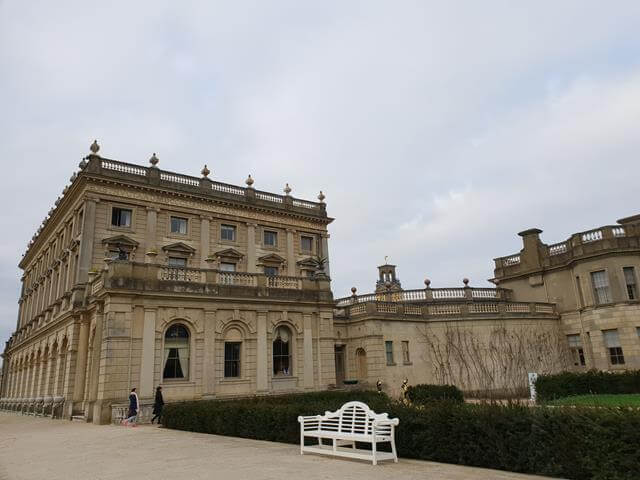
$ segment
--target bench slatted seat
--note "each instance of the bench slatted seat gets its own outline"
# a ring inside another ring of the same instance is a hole
[[[325,411],[325,415],[305,416],[297,417],[300,424],[300,454],[307,452],[333,455],[372,461],[373,465],[382,460],[393,460],[397,463],[397,457],[394,434],[395,428],[399,423],[399,419],[389,419],[387,413],[377,414],[362,402],[353,401],[345,404],[335,412]],[[389,442],[391,446],[391,452],[382,452],[377,450],[377,443]],[[356,442],[371,443],[371,450],[360,449],[356,448]],[[317,439],[318,443],[313,445],[304,445],[307,437]],[[331,440],[331,445],[323,445],[323,439]]]

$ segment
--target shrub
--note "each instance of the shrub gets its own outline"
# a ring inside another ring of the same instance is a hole
[[[435,401],[449,401],[461,403],[464,401],[463,393],[455,386],[451,385],[441,385],[419,384],[414,386],[410,386],[407,391],[407,396],[412,403],[416,405],[423,405]]]
[[[595,394],[613,394],[640,393],[640,370],[621,372],[617,373],[592,370],[587,372],[567,372],[551,375],[540,375],[536,382],[537,401],[541,403],[559,398],[576,395]]]
[[[324,392],[317,393],[223,401],[204,401],[167,404],[163,424],[170,428],[290,443],[299,443],[298,415],[322,414],[327,410],[335,410],[349,400],[365,401],[376,413],[388,412],[391,417],[400,419],[396,440],[399,455],[403,457],[583,480],[636,479],[640,466],[640,411],[631,409],[591,408],[559,408],[487,405],[473,405],[450,402],[431,402],[415,408],[394,403],[386,396],[370,392]]]

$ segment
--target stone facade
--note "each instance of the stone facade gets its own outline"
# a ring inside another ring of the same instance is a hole
[[[428,279],[423,289],[403,290],[394,265],[380,265],[374,293],[334,300],[331,292],[326,207],[321,191],[317,203],[293,198],[288,184],[281,195],[256,190],[250,175],[243,187],[212,181],[206,165],[199,178],[160,170],[154,153],[147,168],[100,157],[96,142],[32,240],[20,263],[23,273],[17,328],[5,346],[0,408],[106,423],[123,417],[130,388],[136,387],[143,407],[142,420],[149,418],[155,387],[162,386],[166,401],[263,395],[341,388],[353,383],[382,388],[396,396],[405,377],[411,383],[454,383],[470,393],[522,394],[526,387],[526,372],[555,372],[576,363],[603,369],[639,367],[637,298],[630,298],[629,267],[638,268],[639,225],[634,218],[615,226],[574,235],[570,241],[548,247],[539,241],[539,229],[522,232],[525,247],[519,255],[496,259],[496,288],[471,288],[467,279],[461,288],[432,288]],[[599,291],[587,287],[594,271],[608,274],[607,291],[603,290],[601,273],[595,273]],[[609,302],[596,302],[598,294]],[[617,364],[611,364],[612,347]]]
[[[619,370],[629,368],[640,368],[640,290],[638,284],[638,273],[640,269],[640,215],[619,220],[617,225],[607,226],[574,234],[565,241],[550,245],[544,244],[540,239],[541,229],[530,229],[519,234],[523,239],[523,249],[517,254],[495,259],[495,276],[493,280],[498,286],[511,289],[515,299],[522,301],[554,302],[560,315],[561,332],[573,356],[570,366],[577,370],[593,368],[604,370]]]

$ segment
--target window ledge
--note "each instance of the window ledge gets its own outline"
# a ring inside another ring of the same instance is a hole
[[[119,232],[124,232],[135,233],[135,231],[133,228],[129,227],[120,227],[112,225],[110,225],[107,229],[107,230]]]
[[[218,383],[225,384],[238,384],[251,383],[251,379],[241,378],[236,378],[231,377],[227,378],[221,378]]]
[[[186,380],[180,379],[163,379],[161,385],[164,386],[195,386],[195,381]]]
[[[293,375],[275,375],[277,376],[272,376],[272,380],[277,382],[278,381],[297,380],[298,377]]]

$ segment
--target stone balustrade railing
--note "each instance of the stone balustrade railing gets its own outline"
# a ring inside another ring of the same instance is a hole
[[[371,300],[365,302],[339,306],[336,311],[338,316],[355,317],[369,314],[373,316],[381,314],[401,317],[408,316],[414,318],[420,317],[425,318],[456,317],[475,318],[481,315],[496,317],[510,317],[523,315],[537,317],[558,317],[554,304],[504,301],[449,301],[434,303],[417,304]]]
[[[640,226],[632,224],[626,225],[611,225],[573,234],[570,238],[564,241],[548,245],[542,243],[539,251],[541,267],[553,266],[565,264],[573,259],[610,250],[637,249],[640,245]],[[523,262],[524,252],[494,259],[497,278],[507,275],[515,274],[524,269]],[[529,269],[534,268],[529,265]]]
[[[462,300],[460,301],[479,299],[485,300],[489,299],[502,300],[506,300],[510,298],[511,293],[509,289],[495,288],[484,288],[462,287],[460,288],[428,288],[416,290],[406,290],[394,292],[385,292],[361,295],[354,295],[342,298],[336,300],[336,306],[340,307],[362,303],[373,302],[396,302],[400,303],[413,302],[440,302],[454,300]]]
[[[141,183],[155,184],[181,190],[186,190],[212,196],[221,196],[227,199],[233,199],[239,202],[263,204],[276,208],[283,208],[287,210],[294,210],[309,215],[326,217],[326,205],[322,202],[316,202],[295,198],[289,195],[283,195],[257,190],[252,187],[242,187],[211,180],[207,177],[197,177],[161,170],[156,167],[147,167],[90,155],[89,160],[82,172],[122,178],[127,177],[134,182]]]

